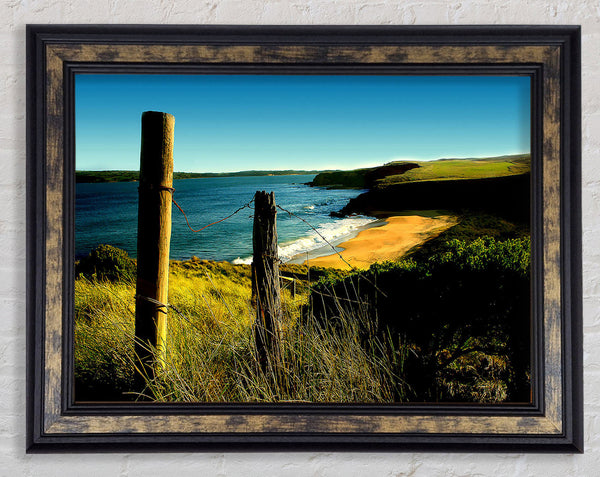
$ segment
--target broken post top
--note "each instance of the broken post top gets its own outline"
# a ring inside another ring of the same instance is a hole
[[[275,209],[275,201],[274,192],[269,193],[265,191],[256,191],[254,201],[255,199],[255,208],[262,210],[270,208]]]
[[[168,187],[172,187],[173,158],[174,132],[174,127],[175,119],[173,115],[167,113],[154,111],[147,111],[142,113],[141,152],[140,175],[140,183],[145,182]]]

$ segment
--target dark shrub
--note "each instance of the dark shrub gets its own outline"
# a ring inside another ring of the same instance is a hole
[[[135,281],[137,271],[136,266],[136,261],[130,257],[126,251],[109,245],[102,244],[92,251],[89,255],[78,262],[75,269],[76,276],[84,276],[89,279],[104,280],[113,282],[118,281],[126,281],[131,282]]]
[[[374,264],[368,271],[354,274],[344,279],[323,281],[313,290],[311,312],[321,321],[333,319],[342,312],[351,316],[354,308],[368,306],[378,336],[391,336],[393,341],[402,344],[406,356],[402,364],[402,373],[411,390],[409,399],[414,401],[467,400],[469,395],[476,396],[475,388],[493,380],[501,389],[506,401],[529,402],[530,302],[530,239],[516,239],[500,242],[488,237],[469,242],[453,239],[439,252],[425,259]],[[470,360],[471,389],[463,381],[470,379],[462,370]],[[490,366],[490,362],[507,362],[502,369]]]

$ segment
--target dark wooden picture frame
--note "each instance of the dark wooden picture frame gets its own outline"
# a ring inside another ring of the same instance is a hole
[[[580,27],[572,26],[340,27],[114,26],[53,26],[31,25],[27,27],[28,200],[27,343],[27,452],[216,450],[402,450],[583,452],[580,173]],[[532,312],[531,316],[532,402],[528,404],[489,405],[433,404],[367,405],[76,403],[73,398],[74,173],[74,75],[78,73],[248,73],[307,74],[323,70],[336,74],[519,74],[531,77],[532,115],[531,149],[532,159]]]

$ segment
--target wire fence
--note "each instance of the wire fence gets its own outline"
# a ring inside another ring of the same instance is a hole
[[[251,208],[251,204],[254,202],[254,198],[247,203],[243,205],[229,215],[223,218],[208,224],[204,226],[199,229],[193,229],[190,224],[187,216],[185,212],[182,207],[181,207],[172,196],[172,201],[175,205],[182,213],[186,221],[188,227],[191,231],[195,233],[200,232],[212,226],[225,221],[231,218],[241,211],[246,208]]]
[[[351,270],[355,271],[359,270],[344,258],[336,247],[331,242],[327,240],[319,230],[303,218],[278,204],[275,206],[283,212],[287,213],[291,217],[295,218],[301,221],[317,234],[332,250]],[[187,225],[191,232],[198,233],[210,227],[223,222],[233,217],[246,208],[252,209],[252,205],[254,201],[254,197],[249,201],[238,208],[233,212],[225,217],[204,226],[198,229],[193,229],[190,224],[187,215],[184,210],[176,201],[174,197],[172,197],[172,201],[174,204],[184,216]],[[176,189],[171,189],[172,193],[174,193]]]
[[[318,229],[302,217],[291,211],[277,204],[277,209],[302,222],[309,228],[318,235],[325,244],[331,248],[335,255],[354,272],[360,272],[360,270],[345,259],[335,245],[330,242]],[[198,233],[203,231],[217,224],[227,221],[245,209],[253,209],[254,198],[244,204],[228,215],[216,221],[210,223],[197,229],[192,228],[186,213],[173,197],[175,190],[174,188],[168,188],[172,195],[172,201],[183,215],[187,225],[191,232]],[[155,299],[146,296],[136,295],[136,300],[139,299],[147,301],[157,306],[162,312],[167,313],[167,309],[172,309],[177,315],[199,331],[202,331],[183,313],[175,306],[169,303],[163,303]],[[370,283],[377,288],[369,279],[363,276]],[[292,286],[295,293],[295,280]],[[280,263],[282,263],[281,259],[277,258]],[[307,266],[309,261],[307,255]],[[385,296],[385,294],[380,290],[379,291]],[[284,284],[283,288],[287,288]]]

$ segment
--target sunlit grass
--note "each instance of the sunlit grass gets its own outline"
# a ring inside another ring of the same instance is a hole
[[[528,338],[528,323],[525,318],[529,303],[530,239],[517,238],[498,241],[491,236],[472,240],[450,239],[432,255],[373,264],[369,270],[358,272],[320,271],[320,281],[308,283],[306,266],[284,267],[286,274],[300,277],[295,288],[282,289],[281,339],[276,352],[268,355],[266,363],[257,350],[255,323],[256,310],[252,303],[250,266],[195,260],[170,263],[168,329],[164,366],[158,366],[153,376],[147,376],[144,390],[139,385],[137,359],[134,352],[135,286],[131,280],[110,281],[80,276],[75,280],[75,398],[80,401],[138,399],[177,402],[277,402],[356,403],[417,401],[502,402],[528,392],[528,361],[523,354]],[[466,235],[473,223],[457,235]]]
[[[75,325],[74,329],[76,392],[78,399],[90,400],[123,399],[123,394],[132,390],[134,374],[132,365],[134,354],[134,321],[135,311],[134,300],[135,290],[131,284],[119,282],[114,283],[93,281],[79,277],[75,282]]]
[[[275,367],[262,368],[257,361],[253,330],[255,312],[251,302],[251,287],[248,267],[190,261],[172,263],[169,281],[169,301],[175,308],[169,310],[167,352],[164,369],[153,379],[147,379],[146,389],[133,392],[134,362],[134,286],[130,284],[90,281],[84,278],[76,279],[75,362],[78,399],[87,400],[148,398],[160,401],[193,402],[390,402],[394,400],[393,383],[399,382],[381,350],[386,347],[375,339],[365,347],[362,323],[368,316],[339,316],[329,324],[318,323],[313,319],[302,319],[302,309],[307,306],[308,290],[300,287],[293,298],[289,290],[282,290],[282,362]]]

